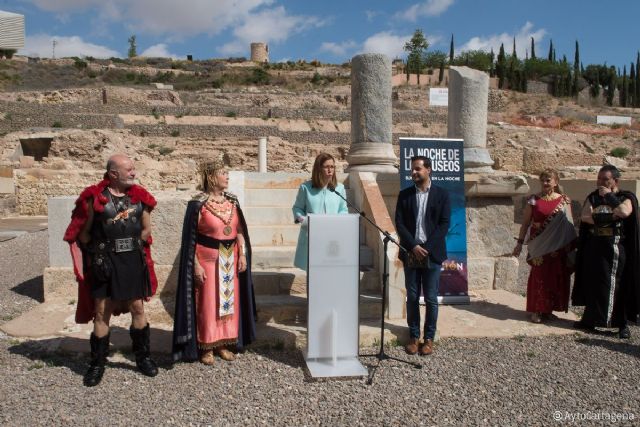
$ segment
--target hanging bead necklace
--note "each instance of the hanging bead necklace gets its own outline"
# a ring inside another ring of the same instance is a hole
[[[210,197],[205,204],[205,208],[212,214],[221,220],[225,226],[223,229],[223,234],[227,236],[231,234],[232,230],[230,224],[233,217],[234,210],[232,202],[226,203],[227,201],[224,195],[221,201],[216,200]]]

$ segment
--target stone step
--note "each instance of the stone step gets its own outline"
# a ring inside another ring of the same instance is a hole
[[[265,270],[277,268],[289,268],[294,267],[293,263],[295,255],[295,246],[260,246],[256,245],[252,247],[253,254],[252,267],[256,269],[263,269]],[[361,269],[369,269],[374,265],[373,260],[373,251],[368,246],[360,245],[360,261]]]
[[[275,189],[247,189],[245,192],[245,203],[246,207],[256,207],[260,206],[265,207],[269,207],[278,206],[291,208],[295,200],[298,191],[297,188],[285,189],[273,188]]]
[[[258,323],[264,323],[271,322],[282,323],[299,322],[305,324],[307,317],[307,299],[306,294],[299,294],[297,295],[256,295],[256,303],[258,315]],[[359,317],[361,320],[368,319],[379,319],[381,314],[381,296],[377,295],[361,294],[359,304]]]
[[[296,268],[282,268],[269,270],[257,269],[253,269],[252,272],[255,295],[272,295],[285,294],[298,295],[307,293],[306,275],[306,271]],[[378,272],[374,270],[360,272],[360,290],[363,292],[379,292],[381,284]]]
[[[290,225],[261,225],[251,226],[249,230],[250,231],[251,243],[254,246],[295,246],[297,243],[300,227],[300,225],[292,224]]]
[[[254,226],[271,225],[294,224],[294,220],[291,206],[275,206],[267,208],[261,207],[249,207],[244,208],[245,219],[250,230],[252,230]]]

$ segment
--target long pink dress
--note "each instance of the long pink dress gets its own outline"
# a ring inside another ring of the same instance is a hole
[[[204,284],[196,288],[196,315],[198,348],[203,349],[210,349],[222,346],[236,344],[238,336],[239,298],[238,290],[239,284],[237,267],[238,253],[238,244],[234,245],[233,254],[234,259],[233,274],[233,314],[221,317],[219,313],[220,296],[219,291],[219,274],[218,270],[219,258],[219,250],[196,244],[196,256],[200,264],[205,269],[206,279]],[[236,208],[233,205],[233,214],[230,224],[231,232],[228,236],[223,233],[225,225],[222,220],[210,212],[203,205],[198,224],[198,232],[215,239],[224,240],[236,239],[238,231],[238,218]],[[228,200],[224,202],[232,205]]]

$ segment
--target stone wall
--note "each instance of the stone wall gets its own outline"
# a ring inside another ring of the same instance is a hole
[[[498,89],[491,89],[490,87],[488,95],[488,111],[493,112],[503,112],[508,102],[508,96],[506,91]]]
[[[602,154],[591,154],[581,150],[573,149],[551,149],[523,148],[523,161],[521,170],[527,173],[537,174],[547,168],[552,168],[560,170],[570,166],[598,165],[602,164]]]
[[[552,85],[548,83],[543,82],[539,81],[535,81],[529,80],[527,83],[527,89],[526,93],[533,94],[551,94]]]
[[[47,215],[47,201],[49,197],[53,197],[65,195],[77,195],[87,186],[100,180],[104,172],[100,171],[80,171],[76,172],[49,170],[44,169],[33,169],[29,170],[16,170],[14,174],[16,186],[16,194],[18,213],[21,215]]]
[[[69,104],[43,105],[28,103],[12,103],[0,102],[0,112],[5,116],[0,118],[0,132],[7,133],[35,127],[50,127],[57,121],[64,127],[93,128],[119,128],[123,125],[116,119],[119,114],[171,116],[224,116],[268,118],[271,111],[271,118],[282,118],[304,120],[321,119],[339,121],[350,121],[350,111],[345,108],[289,108],[258,106],[229,106],[225,105],[158,107],[116,104]],[[393,111],[393,123],[416,122],[420,123],[429,122],[447,123],[447,110],[442,108],[420,109],[397,109]],[[501,95],[496,93],[493,108],[500,109],[504,106]]]
[[[520,288],[517,282],[518,260],[511,256],[514,244],[513,236],[514,218],[514,206],[511,197],[475,197],[466,199],[467,239],[469,289],[504,289],[512,291]]]
[[[100,181],[104,175],[104,170],[83,170],[79,171],[67,170],[39,169],[19,169],[14,172],[14,177],[16,185],[15,208],[19,215],[47,215],[47,201],[48,197],[69,196],[78,196],[83,189]],[[181,170],[173,171],[169,174],[165,174],[160,170],[148,170],[140,176],[140,184],[152,192],[167,190],[174,190],[179,186],[195,188],[197,181],[195,165],[186,166]]]

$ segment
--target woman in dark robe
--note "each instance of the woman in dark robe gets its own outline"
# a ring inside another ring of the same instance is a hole
[[[233,350],[241,350],[255,339],[255,322],[256,312],[250,264],[251,248],[245,219],[236,196],[226,191],[228,184],[228,174],[222,161],[209,161],[201,167],[202,193],[189,202],[184,220],[178,284],[176,295],[175,318],[173,337],[173,361],[183,360],[190,361],[198,359],[209,366],[215,362],[214,354],[227,361],[234,360]]]

